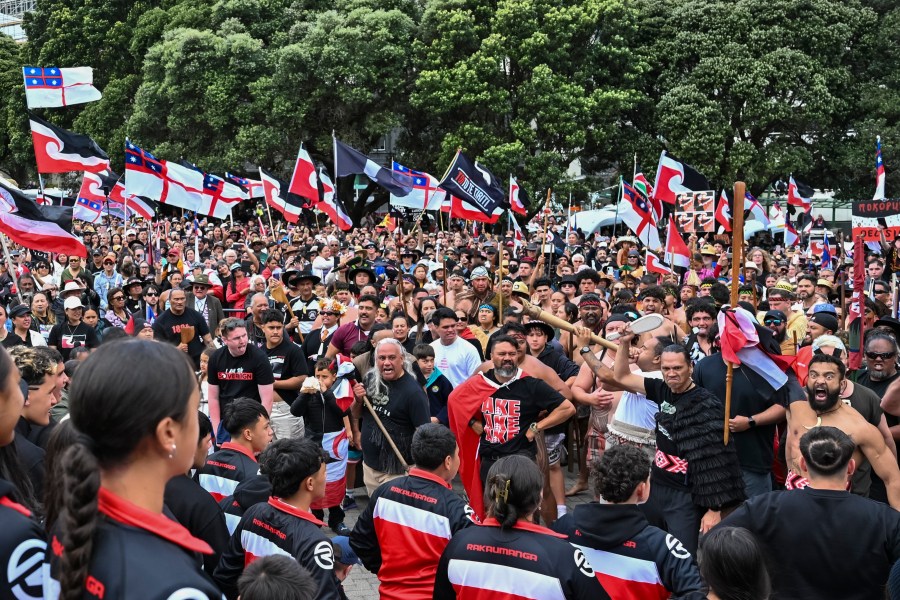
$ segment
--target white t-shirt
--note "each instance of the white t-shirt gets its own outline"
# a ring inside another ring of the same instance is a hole
[[[649,430],[655,430],[656,425],[655,416],[659,409],[657,404],[641,394],[626,391],[622,393],[614,417],[614,422],[619,422]],[[639,370],[632,373],[633,374],[647,378],[662,379],[662,371],[644,372]]]
[[[452,345],[446,346],[442,344],[441,340],[436,340],[430,344],[435,352],[435,365],[454,387],[460,385],[477,372],[482,362],[477,351],[472,344],[458,336]]]
[[[324,280],[327,275],[334,268],[334,258],[326,258],[318,255],[312,262],[312,273]]]

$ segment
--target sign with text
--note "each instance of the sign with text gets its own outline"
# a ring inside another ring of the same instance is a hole
[[[880,242],[879,225],[885,225],[885,236],[887,241],[891,241],[896,237],[900,236],[900,199],[885,199],[883,200],[860,200],[852,202],[852,232],[854,238],[859,237],[866,242]]]

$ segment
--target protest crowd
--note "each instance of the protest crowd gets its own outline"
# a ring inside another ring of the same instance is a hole
[[[508,192],[488,170],[458,151],[442,181],[394,163],[390,169],[334,138],[334,180],[359,174],[391,193],[387,214],[350,218],[328,173],[301,147],[289,184],[260,168],[259,179],[209,175],[190,163],[167,162],[126,141],[124,184],[97,143],[30,115],[39,173],[85,172],[77,199],[56,201],[40,187],[37,200],[6,178],[0,179],[0,556],[8,577],[0,598],[340,600],[363,569],[377,577],[380,599],[689,599],[900,598],[900,478],[896,441],[900,436],[899,318],[900,231],[872,218],[845,243],[812,208],[810,193],[791,176],[786,201],[802,234],[783,216],[783,239],[773,240],[765,210],[740,182],[717,198],[701,175],[662,152],[654,187],[641,175],[619,185],[623,223],[580,229],[574,216],[546,202],[531,209],[512,175]],[[29,103],[57,107],[58,69],[24,68]],[[745,237],[744,213],[765,224]],[[82,80],[67,96],[94,94]]]
[[[841,245],[827,262],[765,240],[744,248],[738,306],[730,306],[732,240],[715,234],[686,236],[691,262],[683,272],[650,272],[639,240],[624,228],[587,234],[550,215],[520,242],[503,231],[473,231],[465,222],[407,221],[393,230],[372,218],[348,231],[310,221],[265,228],[254,218],[226,222],[161,215],[154,221],[75,223],[87,257],[48,252],[11,243],[0,267],[0,377],[3,387],[0,409],[0,556],[10,569],[4,598],[345,598],[342,582],[363,567],[378,576],[381,598],[886,598],[891,567],[900,551],[900,485],[895,438],[900,437],[900,393],[895,298],[896,246],[866,248],[860,366],[851,379],[850,319],[854,263]],[[727,444],[723,443],[727,362],[733,362]],[[567,490],[563,473],[569,466],[579,476]]]

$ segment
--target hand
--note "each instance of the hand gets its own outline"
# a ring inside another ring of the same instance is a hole
[[[358,401],[366,396],[366,390],[364,386],[360,383],[356,383],[353,388],[354,395]]]
[[[287,327],[289,329],[295,329],[298,327],[299,323],[299,318],[295,316],[288,322]]]
[[[529,442],[533,442],[535,438],[535,432],[529,427],[526,431],[525,436],[528,441]]]
[[[589,346],[593,343],[591,339],[591,331],[587,327],[581,326],[575,326],[573,335],[575,336],[575,341],[578,348]]]
[[[631,329],[629,324],[622,332],[620,336],[617,341],[620,347],[626,347],[630,346],[632,341],[635,336],[634,332]]]
[[[591,405],[595,406],[601,409],[606,409],[610,408],[615,396],[613,393],[601,388],[594,391],[589,397]]]
[[[478,421],[476,421],[471,425],[471,429],[479,436],[480,436],[484,433],[484,428],[482,423]]]
[[[749,421],[748,417],[739,415],[734,418],[729,419],[729,431],[733,433],[737,433],[745,431],[750,428]]]
[[[721,522],[721,512],[709,509],[704,515],[701,521],[700,532],[704,534],[709,532],[710,530]]]
[[[187,352],[188,350],[188,344],[184,343],[182,343],[177,346],[180,351]]]
[[[431,423],[439,423],[439,419],[438,421],[437,417],[431,417]]]

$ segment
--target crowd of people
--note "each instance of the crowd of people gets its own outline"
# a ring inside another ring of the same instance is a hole
[[[0,264],[0,523],[0,562],[9,576],[0,598],[346,599],[343,585],[355,566],[377,574],[381,599],[610,598],[900,598],[900,573],[891,574],[900,553],[900,486],[896,440],[900,438],[899,323],[891,275],[900,272],[900,243],[886,241],[865,257],[863,368],[850,373],[849,317],[854,263],[839,251],[831,263],[766,241],[737,250],[726,237],[689,238],[693,261],[687,272],[650,273],[638,239],[570,230],[550,218],[549,236],[538,230],[524,244],[499,233],[417,223],[408,234],[369,224],[347,232],[301,225],[265,229],[251,221],[217,225],[172,217],[155,222],[77,224],[88,256],[68,256],[12,246]],[[733,252],[741,258],[737,305],[730,301]],[[649,331],[639,327],[650,314],[660,316]],[[566,466],[579,477],[566,489]]]

